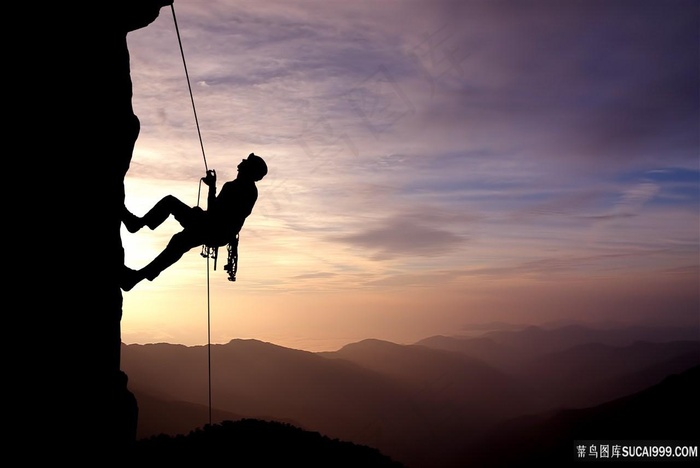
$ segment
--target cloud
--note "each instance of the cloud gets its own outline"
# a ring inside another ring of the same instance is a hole
[[[431,257],[444,255],[463,245],[467,238],[464,234],[456,234],[446,229],[427,224],[427,220],[412,216],[397,216],[386,220],[375,226],[354,234],[330,237],[330,240],[344,242],[368,252],[375,260],[385,260],[399,257],[424,256]]]
[[[626,190],[621,194],[620,199],[615,206],[615,211],[620,214],[625,215],[631,215],[635,214],[660,191],[660,187],[656,184],[649,182],[643,182],[632,187]]]
[[[315,272],[313,273],[309,273],[293,276],[292,278],[297,280],[314,279],[319,279],[332,278],[338,275],[334,273],[330,272]]]
[[[660,150],[666,152],[669,163],[687,165],[696,160],[698,143],[699,89],[697,3],[674,2],[675,8],[664,8],[657,2],[619,2],[579,1],[559,2],[541,1],[537,2],[495,2],[490,6],[478,8],[469,2],[462,2],[459,11],[447,10],[453,18],[462,18],[467,22],[459,29],[453,26],[443,43],[435,42],[431,57],[449,52],[466,57],[449,73],[433,73],[459,79],[433,81],[435,92],[417,105],[425,120],[441,127],[444,135],[447,128],[468,133],[472,143],[488,145],[490,139],[502,139],[505,134],[514,148],[530,150],[530,156],[543,160],[596,164],[594,168],[619,168],[631,163],[649,163]],[[446,68],[451,62],[443,59],[442,63]]]

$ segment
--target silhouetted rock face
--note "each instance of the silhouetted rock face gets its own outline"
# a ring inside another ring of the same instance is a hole
[[[133,110],[127,32],[147,25],[158,16],[163,0],[122,0],[118,2],[51,2],[28,14],[23,31],[33,39],[26,52],[27,102],[22,113],[23,143],[29,147],[31,187],[31,197],[20,202],[20,219],[24,240],[41,249],[27,273],[36,280],[36,308],[31,308],[27,325],[39,344],[39,352],[24,361],[37,394],[28,402],[42,426],[41,446],[51,446],[52,457],[74,456],[79,447],[92,446],[90,453],[110,453],[134,441],[136,404],[126,385],[126,377],[120,370],[120,323],[123,305],[119,281],[124,259],[120,233],[121,214],[124,198],[124,181],[140,126]]]

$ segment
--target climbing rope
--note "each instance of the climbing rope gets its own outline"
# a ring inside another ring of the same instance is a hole
[[[212,425],[212,396],[211,373],[211,309],[209,267],[209,260],[212,255],[212,248],[204,245],[202,256],[206,256],[207,260],[207,348],[208,370],[208,409],[209,425]],[[201,133],[194,99],[182,43],[174,7],[171,3],[171,9],[176,32],[186,78],[196,126],[206,173],[208,173],[208,167]],[[198,207],[200,197],[202,180],[200,179],[197,202]],[[203,253],[206,248],[206,255]],[[216,258],[214,253],[214,260]]]
[[[208,172],[208,169],[204,147],[198,119],[191,84],[188,71],[183,48],[174,6],[174,4],[171,4],[171,8],[175,27],[179,46],[183,63],[186,78],[194,115],[194,118],[198,134],[205,168],[205,173]]]

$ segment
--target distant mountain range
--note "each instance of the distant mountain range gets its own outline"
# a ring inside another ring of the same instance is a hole
[[[212,423],[249,419],[280,422],[336,439],[374,448],[411,468],[464,466],[465,457],[477,459],[472,445],[482,440],[481,447],[497,446],[484,438],[507,427],[525,428],[523,421],[542,423],[562,411],[583,411],[653,388],[669,376],[682,373],[700,364],[700,340],[686,331],[633,328],[606,330],[567,325],[558,329],[528,328],[486,333],[477,337],[431,337],[409,346],[372,339],[350,344],[335,352],[314,353],[286,348],[255,340],[233,340],[226,344],[210,346]],[[139,437],[143,439],[157,434],[186,434],[209,423],[208,347],[166,344],[122,346],[122,368],[129,377],[129,387],[139,400]],[[640,400],[639,405],[658,405],[659,401]],[[697,415],[697,402],[685,412]],[[668,399],[674,390],[668,387]]]
[[[671,376],[645,390],[592,407],[557,411],[547,415],[540,415],[518,418],[504,423],[476,440],[464,452],[455,466],[482,466],[512,468],[540,466],[580,466],[576,444],[582,442],[601,442],[632,443],[645,442],[691,444],[700,448],[700,404],[698,400],[700,393],[700,366],[696,366]],[[612,460],[615,466],[697,466],[700,461],[696,453],[694,459],[668,459],[666,463],[660,460]]]

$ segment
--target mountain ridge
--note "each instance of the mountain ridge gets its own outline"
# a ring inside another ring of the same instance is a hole
[[[215,424],[225,419],[255,419],[286,422],[302,429],[376,448],[393,459],[415,468],[449,467],[466,446],[501,423],[534,414],[553,414],[567,407],[565,399],[551,400],[548,393],[522,375],[511,374],[488,363],[489,359],[474,359],[456,351],[434,349],[420,344],[402,345],[382,340],[368,339],[347,345],[334,352],[314,352],[292,349],[255,339],[234,339],[225,344],[211,345],[212,404]],[[207,348],[165,344],[123,345],[123,365],[130,375],[130,386],[136,394],[168,399],[172,405],[196,404],[200,415],[200,427],[206,425]],[[596,343],[581,346],[573,342],[570,348],[543,354],[555,360],[579,350],[600,350],[601,366],[607,361],[605,352],[614,353],[626,374],[611,376],[621,379],[637,373],[642,376],[627,387],[610,386],[610,395],[589,398],[592,405],[642,390],[647,382],[700,363],[696,342],[642,343],[618,347]],[[574,388],[584,396],[595,392],[594,380],[574,379],[577,366],[590,366],[585,355],[580,361],[573,359],[568,380],[573,380]],[[495,350],[521,347],[528,337],[521,336],[510,342],[505,337]],[[155,435],[140,427],[140,439]],[[557,382],[558,376],[545,376],[544,381]],[[180,431],[194,420],[179,425]],[[542,364],[540,372],[545,372],[549,366]],[[540,399],[529,400],[529,392]],[[143,405],[153,404],[143,398]]]
[[[697,423],[700,412],[700,401],[696,398],[700,391],[700,364],[683,372],[670,375],[659,382],[641,391],[594,406],[585,408],[559,410],[546,415],[537,415],[509,421],[480,438],[462,457],[463,462],[469,461],[474,466],[507,467],[550,466],[568,466],[577,464],[574,457],[576,441],[696,441],[700,440],[700,427]],[[678,460],[674,460],[673,466],[686,465]],[[667,466],[654,460],[653,466]]]

